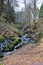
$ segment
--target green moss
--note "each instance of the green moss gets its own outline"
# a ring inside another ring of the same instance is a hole
[[[13,40],[9,46],[10,50],[13,50],[14,49],[14,45],[15,46],[18,44],[19,40],[20,39],[17,39],[13,38]]]
[[[19,40],[17,39],[15,39],[15,40],[11,42],[8,46],[4,46],[3,48],[4,50],[3,49],[4,52],[11,51],[15,48],[13,47],[18,44]]]
[[[18,44],[19,40],[20,39],[16,39],[10,43],[14,45],[14,46]]]
[[[43,33],[40,32],[37,36],[37,38],[36,42],[39,43],[40,39],[43,37]]]
[[[5,41],[5,37],[4,37],[0,35],[0,43],[3,43]]]
[[[4,52],[10,51],[9,47],[8,46],[4,46],[3,49]]]
[[[9,38],[13,41],[15,40],[15,37],[13,37]]]

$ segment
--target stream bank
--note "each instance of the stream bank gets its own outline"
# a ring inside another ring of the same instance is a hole
[[[4,56],[8,55],[12,53],[12,51],[17,51],[15,50],[21,47],[26,44],[31,43],[35,43],[35,41],[31,38],[26,37],[29,35],[27,34],[26,34],[21,37],[14,37],[11,39],[6,39],[2,44],[1,42],[0,47],[4,48]]]

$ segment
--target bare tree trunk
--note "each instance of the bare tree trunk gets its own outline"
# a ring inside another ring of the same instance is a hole
[[[36,8],[36,0],[34,0],[34,28],[36,28],[36,12],[35,14]]]
[[[5,0],[0,0],[0,16],[3,8],[3,1]]]
[[[27,18],[26,7],[26,0],[24,0],[25,8],[25,14],[26,22],[27,24]]]

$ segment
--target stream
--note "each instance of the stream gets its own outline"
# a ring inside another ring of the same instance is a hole
[[[21,39],[21,40],[15,47],[14,45],[14,50],[13,51],[17,51],[15,50],[23,44],[25,44],[33,42],[34,44],[34,40],[30,39],[32,38],[27,38],[28,34],[23,35],[21,38],[20,37],[16,37],[17,40],[18,38]],[[11,40],[7,39],[3,44],[2,42],[1,46],[7,45],[6,46],[10,44]],[[12,51],[11,52],[9,51],[10,52],[6,52],[5,51],[4,56],[6,56],[12,53]]]

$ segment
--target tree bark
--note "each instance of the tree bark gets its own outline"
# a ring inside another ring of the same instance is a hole
[[[0,0],[0,16],[3,8],[3,0]]]

